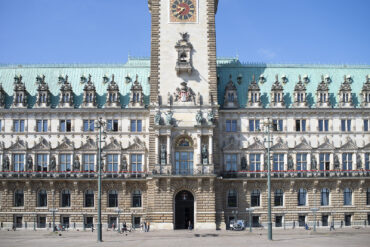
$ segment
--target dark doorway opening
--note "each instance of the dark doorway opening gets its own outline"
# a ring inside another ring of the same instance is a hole
[[[188,191],[183,190],[185,191],[182,191],[178,192],[175,198],[175,229],[188,229],[190,223],[192,228],[194,227],[194,198],[192,194]]]

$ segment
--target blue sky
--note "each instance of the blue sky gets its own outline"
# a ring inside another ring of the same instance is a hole
[[[370,64],[370,0],[220,0],[218,12],[216,16],[217,48],[217,56],[234,57],[238,55],[240,60],[244,62],[337,64]],[[150,16],[146,0],[0,0],[0,63],[124,63],[128,56],[150,56]]]

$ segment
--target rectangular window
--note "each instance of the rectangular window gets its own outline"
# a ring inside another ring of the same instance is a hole
[[[319,131],[321,132],[325,132],[329,131],[329,120],[325,119],[320,119],[318,123],[319,123]]]
[[[261,169],[261,154],[251,154],[249,155],[250,159],[250,171],[260,171]]]
[[[344,153],[343,152],[342,157],[343,170],[352,170],[352,153]]]
[[[300,170],[306,171],[307,169],[307,154],[305,153],[298,153],[296,157],[296,160],[297,170],[302,171]]]
[[[14,160],[14,171],[18,171],[17,172],[21,171],[25,171],[25,165],[24,154],[14,154],[13,158]]]
[[[226,120],[226,132],[236,132],[237,128],[237,120]]]
[[[2,130],[2,121],[0,119],[0,133]]]
[[[364,119],[364,131],[369,131],[369,120],[368,119]]]
[[[131,154],[131,171],[134,172],[140,172],[144,171],[141,169],[143,168],[142,165],[142,154]]]
[[[304,119],[300,120],[296,120],[296,131],[299,132],[305,132],[306,130],[306,120]]]
[[[94,131],[94,120],[83,120],[83,131],[85,132]]]
[[[60,120],[60,132],[71,132],[71,120]]]
[[[118,120],[108,120],[107,123],[107,129],[108,131],[112,131],[117,132],[118,130]]]
[[[48,130],[48,120],[36,120],[37,132],[47,132]]]
[[[284,154],[273,154],[273,171],[283,171],[284,169]]]
[[[142,132],[142,120],[131,120],[131,132]]]
[[[351,120],[349,119],[342,119],[341,122],[341,131],[346,132],[352,131],[351,130]]]
[[[71,171],[71,154],[61,154],[60,157],[60,170],[63,171]]]
[[[94,172],[95,159],[95,155],[93,154],[84,154],[83,157],[83,171],[88,172]]]
[[[304,227],[306,222],[305,223],[306,216],[302,215],[299,215],[298,222],[299,220],[299,227]]]
[[[48,155],[46,154],[37,154],[37,171],[47,172],[48,166]]]
[[[370,153],[365,153],[365,168],[366,170],[370,170]]]
[[[118,172],[118,154],[108,154],[107,157],[107,171],[110,172]]]
[[[326,170],[330,170],[330,154],[328,153],[320,153],[319,156],[319,163],[320,161],[319,165],[320,167],[319,169],[323,171]]]
[[[14,132],[24,132],[24,128],[25,130],[24,125],[25,127],[24,123],[24,120],[13,120],[13,128]]]
[[[225,157],[226,167],[226,171],[230,172],[234,172],[237,171],[237,154],[226,154]]]
[[[260,120],[249,120],[249,131],[253,132],[254,131],[259,131],[260,129]]]
[[[283,131],[283,120],[275,120],[277,119],[273,120],[273,131]]]

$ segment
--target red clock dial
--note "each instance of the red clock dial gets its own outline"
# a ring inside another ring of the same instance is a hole
[[[195,6],[192,0],[175,0],[171,5],[171,9],[172,15],[176,18],[180,20],[189,20],[194,15],[195,11]]]

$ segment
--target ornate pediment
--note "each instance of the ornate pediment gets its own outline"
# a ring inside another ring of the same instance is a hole
[[[132,151],[145,151],[146,149],[145,143],[142,141],[137,137],[136,136],[132,143],[131,142],[130,140],[129,142],[129,146],[128,144],[127,150]]]
[[[370,143],[369,143],[365,145],[362,149],[365,150],[370,150]]]
[[[235,137],[230,137],[227,145],[226,143],[223,148],[223,151],[236,151],[240,150],[240,145],[239,141],[237,141],[233,138]]]
[[[117,141],[114,137],[111,137],[110,139],[110,143],[104,147],[104,150],[120,150],[122,149],[121,144],[121,143]]]
[[[34,150],[50,150],[51,148],[51,143],[44,138],[42,137],[40,138],[38,143],[35,142],[35,144],[33,148],[31,149]]]
[[[93,138],[88,137],[86,143],[80,146],[82,147],[78,148],[81,150],[96,150],[97,148],[96,142],[92,139]]]
[[[73,143],[67,138],[65,136],[61,142],[58,142],[58,146],[54,149],[61,150],[74,150],[74,143]]]
[[[311,150],[312,148],[304,137],[302,137],[300,143],[296,145],[294,149],[297,150]]]
[[[6,149],[13,151],[14,150],[26,150],[27,148],[27,144],[22,140],[18,137],[17,138],[14,142],[13,141],[9,148]]]
[[[318,146],[318,149],[328,150],[332,150],[336,148],[332,145],[327,137],[325,137],[324,142]]]
[[[346,143],[341,146],[340,148],[343,150],[357,150],[358,148],[357,146],[350,137],[347,137]]]
[[[265,148],[264,144],[256,137],[254,137],[254,142],[246,148],[249,150],[264,150]]]
[[[271,149],[276,150],[281,150],[288,151],[289,148],[286,143],[284,143],[282,139],[279,137],[278,137],[275,144],[271,147]]]

